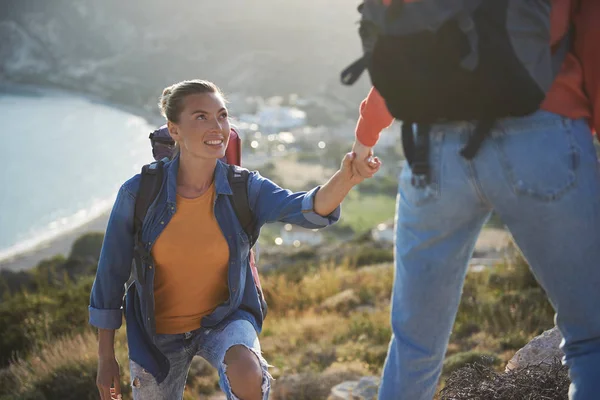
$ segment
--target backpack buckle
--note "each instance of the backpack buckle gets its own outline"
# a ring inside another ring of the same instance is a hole
[[[426,162],[415,162],[412,168],[412,172],[411,183],[414,187],[419,188],[423,188],[427,186],[430,182],[430,177],[429,164]]]

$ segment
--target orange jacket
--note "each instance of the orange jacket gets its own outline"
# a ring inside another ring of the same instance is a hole
[[[600,24],[593,21],[600,21],[600,0],[573,0],[578,6],[573,5],[571,0],[553,0],[553,5],[551,19],[551,45],[556,45],[569,30],[570,22],[574,21],[576,31],[573,48],[566,58],[559,73],[550,89],[541,108],[571,118],[592,118],[592,108],[591,104],[595,104],[595,128],[600,131],[600,93],[600,51],[594,51],[594,45],[600,44]],[[356,128],[356,137],[359,142],[367,146],[374,146],[379,138],[380,132],[393,122],[393,118],[387,109],[385,102],[376,89],[372,88],[367,97],[360,105],[360,115]]]

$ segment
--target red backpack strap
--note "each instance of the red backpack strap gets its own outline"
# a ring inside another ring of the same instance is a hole
[[[235,128],[231,128],[230,137],[227,149],[226,150],[226,159],[228,164],[233,165],[241,166],[241,138],[239,134]]]

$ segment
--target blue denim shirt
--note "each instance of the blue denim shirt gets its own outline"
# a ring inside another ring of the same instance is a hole
[[[125,313],[130,358],[154,375],[160,383],[169,372],[168,361],[155,345],[154,296],[154,263],[151,259],[143,263],[143,268],[130,278],[134,253],[133,215],[136,195],[140,182],[139,174],[123,184],[119,191],[109,219],[90,300],[89,313],[89,324],[102,329],[118,329],[122,323],[122,313]],[[218,160],[214,176],[216,195],[214,206],[214,214],[230,249],[228,275],[229,299],[200,321],[203,327],[210,328],[224,321],[236,319],[245,319],[251,322],[259,334],[262,328],[263,316],[259,296],[250,271],[249,258],[249,240],[238,221],[228,197],[233,194],[227,178],[227,166]],[[337,221],[340,216],[340,207],[327,217],[320,216],[313,211],[314,198],[319,187],[307,192],[293,193],[278,186],[256,172],[251,172],[248,184],[248,192],[250,207],[257,221],[257,232],[264,223],[279,221],[294,224],[313,229],[325,227]],[[142,240],[148,252],[176,211],[176,183],[179,166],[179,157],[163,165],[165,169],[163,184],[155,202],[150,206],[143,225]],[[123,301],[127,281],[132,283],[128,286],[124,308]]]

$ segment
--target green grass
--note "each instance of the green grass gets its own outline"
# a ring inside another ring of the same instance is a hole
[[[342,217],[339,223],[340,227],[349,226],[357,234],[362,234],[376,226],[377,224],[388,221],[393,219],[395,212],[395,198],[384,194],[372,195],[361,194],[357,189],[351,191],[342,204]]]

